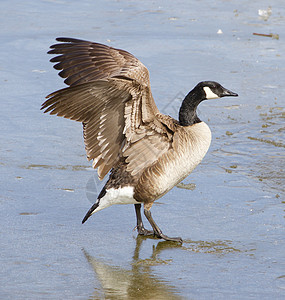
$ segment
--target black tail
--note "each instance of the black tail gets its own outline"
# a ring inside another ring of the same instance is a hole
[[[106,192],[105,186],[104,186],[99,195],[97,200],[89,210],[86,214],[82,221],[82,224],[89,218],[94,210],[99,206],[100,200],[101,198],[105,196]]]
[[[94,210],[99,206],[99,201],[100,203],[99,199],[98,199],[95,204],[92,205],[92,206],[86,214],[82,221],[82,224],[89,218]]]

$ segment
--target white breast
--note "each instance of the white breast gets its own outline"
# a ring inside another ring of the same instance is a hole
[[[158,179],[159,180],[158,184],[160,197],[166,193],[182,180],[189,175],[202,160],[209,148],[211,141],[211,132],[209,128],[206,123],[200,122],[189,127],[185,127],[184,132],[182,131],[179,133],[177,149],[168,155],[168,159],[165,159],[165,163],[162,171]]]

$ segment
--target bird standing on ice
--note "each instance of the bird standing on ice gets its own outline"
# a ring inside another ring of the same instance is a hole
[[[200,82],[188,94],[183,101],[179,113],[179,122],[169,116],[161,114],[155,104],[151,91],[148,70],[138,59],[128,52],[101,44],[70,38],[56,38],[60,43],[53,45],[48,53],[58,55],[51,59],[55,69],[62,70],[59,74],[70,87],[55,92],[47,96],[47,100],[43,103],[42,108],[47,112],[83,123],[84,139],[88,160],[93,160],[93,167],[98,169],[98,178],[103,179],[111,169],[109,178],[99,195],[96,202],[87,213],[82,222],[83,223],[94,213],[114,204],[134,204],[137,220],[137,230],[139,235],[150,235],[166,240],[182,242],[180,237],[169,237],[164,235],[153,219],[150,210],[155,200],[161,197],[192,172],[204,157],[210,145],[211,139],[211,132],[209,128],[197,115],[196,111],[198,104],[204,100],[238,95],[223,87],[219,83],[211,81]],[[144,207],[144,213],[153,230],[149,231],[144,228],[141,215],[141,203]]]

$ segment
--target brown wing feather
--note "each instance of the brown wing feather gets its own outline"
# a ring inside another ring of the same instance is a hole
[[[147,69],[136,58],[126,51],[115,49],[104,45],[73,39],[59,38],[63,43],[51,46],[52,50],[48,53],[61,54],[50,61],[59,63],[54,66],[59,70],[63,70],[60,74],[72,86],[50,94],[42,107],[46,112],[81,122],[83,123],[84,139],[88,160],[93,159],[93,167],[98,169],[98,176],[102,180],[111,168],[116,166],[121,156],[127,163],[127,169],[133,176],[141,174],[144,169],[152,164],[163,154],[171,148],[174,130],[173,119],[160,114],[155,104],[151,93]]]
[[[51,62],[57,62],[54,69],[63,70],[59,74],[61,77],[66,78],[65,83],[71,86],[78,85],[84,83],[101,79],[119,76],[125,76],[134,79],[140,83],[149,85],[149,74],[147,68],[136,58],[131,54],[126,51],[114,48],[101,44],[77,39],[67,38],[57,38],[58,41],[63,43],[52,45],[49,54],[61,54],[51,59]]]
[[[158,119],[161,114],[159,113],[154,114],[150,104],[153,99],[149,88],[146,87],[140,91],[139,98],[135,101],[127,102],[125,105],[125,127],[126,143],[122,151],[124,157],[125,157],[128,164],[127,169],[133,175],[140,174],[146,166],[150,165],[160,157],[164,153],[168,151],[171,147],[172,143],[173,132]],[[133,100],[135,99],[136,95],[134,95]]]
[[[42,105],[42,109],[53,114],[81,122],[83,123],[84,137],[86,152],[89,160],[94,159],[93,167],[98,169],[98,176],[102,179],[117,161],[121,146],[124,139],[123,131],[124,125],[124,103],[131,100],[131,96],[127,89],[123,89],[124,85],[121,80],[111,80],[113,81],[98,81],[68,88],[60,90],[48,96],[48,100]],[[121,83],[121,89],[117,88],[118,81]]]

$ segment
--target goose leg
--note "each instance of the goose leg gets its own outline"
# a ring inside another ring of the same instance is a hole
[[[180,238],[182,237],[169,237],[163,234],[159,227],[158,226],[154,221],[151,214],[150,210],[144,208],[144,213],[146,217],[151,225],[154,231],[154,235],[158,238],[161,238],[167,241],[173,241],[181,243],[184,241]]]
[[[150,236],[150,235],[154,235],[154,232],[145,229],[142,221],[141,210],[141,204],[133,204],[135,205],[135,209],[137,221],[137,225],[136,228],[138,232],[139,235]]]

